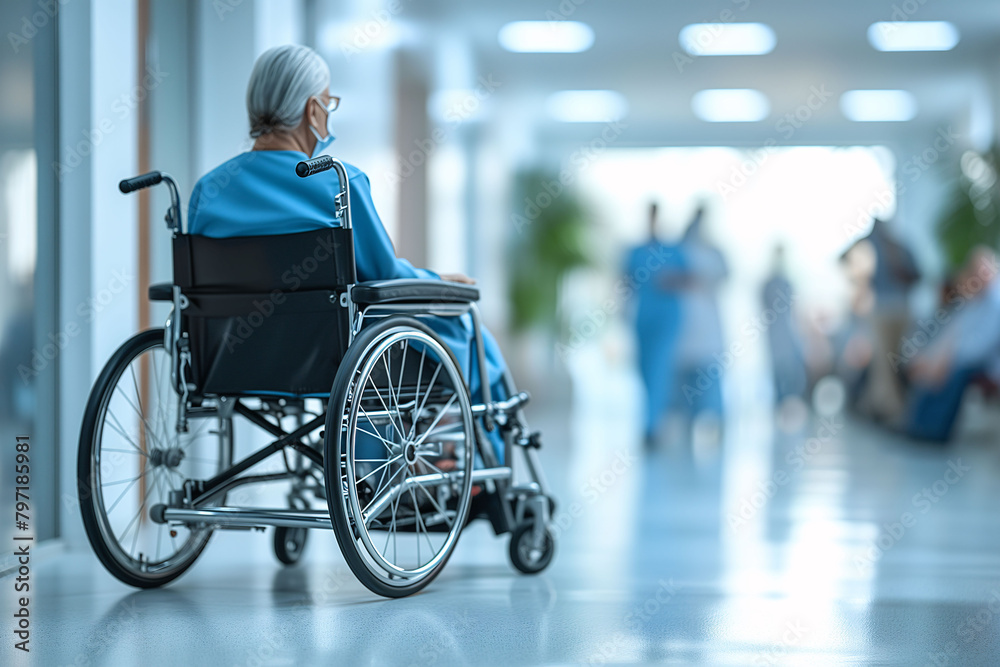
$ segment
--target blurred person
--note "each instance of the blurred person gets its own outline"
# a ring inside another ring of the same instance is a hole
[[[655,443],[658,427],[670,404],[677,371],[676,358],[680,329],[681,309],[679,288],[684,278],[685,259],[679,247],[661,240],[658,233],[658,206],[654,202],[649,206],[648,240],[628,252],[625,264],[626,282],[635,286],[635,303],[634,323],[638,352],[639,371],[646,391],[646,401],[643,431],[645,446],[650,449]]]
[[[680,407],[692,421],[696,430],[702,422],[720,433],[723,412],[722,387],[724,344],[718,298],[719,289],[730,273],[722,252],[707,239],[704,229],[705,207],[698,208],[679,245],[686,259],[688,278],[684,285],[682,301],[682,329],[679,352]]]
[[[339,193],[339,182],[334,171],[303,179],[294,173],[297,162],[322,154],[334,140],[333,115],[341,100],[330,93],[330,68],[320,55],[306,46],[288,45],[268,49],[256,60],[245,97],[254,146],[205,175],[196,184],[189,202],[188,233],[216,237],[286,234],[336,226],[334,198]],[[356,268],[358,281],[390,279],[431,279],[473,284],[473,280],[461,274],[438,274],[398,257],[372,201],[369,177],[358,168],[345,163],[349,184]],[[475,403],[482,393],[478,364],[472,362],[473,332],[470,314],[457,318],[424,318],[452,350],[466,378]],[[497,344],[490,333],[483,329],[488,380],[494,400],[505,396],[503,377],[506,366]],[[496,429],[490,433],[499,458],[503,458],[503,446]]]
[[[779,407],[790,402],[801,402],[807,391],[807,376],[802,339],[796,323],[792,304],[794,299],[793,288],[787,276],[784,246],[778,245],[774,250],[771,276],[764,284],[762,298],[764,310],[774,313],[774,319],[767,329],[767,338],[772,363],[775,397],[775,402]]]
[[[897,354],[904,334],[910,322],[909,299],[911,288],[920,280],[920,273],[911,251],[894,236],[885,221],[875,218],[870,234],[855,244],[867,243],[874,254],[874,270],[870,280],[874,299],[871,320],[873,334],[871,360],[858,399],[858,408],[864,414],[878,421],[895,424],[902,416],[905,407],[903,384],[891,360],[892,355]]]
[[[920,439],[946,441],[952,433],[965,390],[974,379],[984,375],[995,383],[1000,382],[1000,281],[996,278],[998,268],[996,254],[988,248],[978,247],[972,253],[956,284],[956,291],[950,300],[954,306],[950,315],[940,315],[935,318],[942,328],[933,335],[925,332],[931,339],[929,344],[914,355],[907,368],[912,384],[904,425],[907,434]],[[908,350],[904,344],[903,359]]]

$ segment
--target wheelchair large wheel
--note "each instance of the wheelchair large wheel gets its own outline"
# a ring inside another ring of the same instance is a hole
[[[461,369],[450,350],[432,330],[411,317],[393,316],[364,329],[350,347],[339,369],[331,396],[325,435],[325,479],[332,523],[344,557],[358,579],[373,592],[388,597],[402,597],[419,591],[436,577],[452,554],[469,512],[476,441],[472,411]]]
[[[108,571],[124,583],[141,588],[159,587],[181,575],[196,560],[208,541],[212,530],[155,523],[149,519],[149,509],[157,503],[167,503],[170,491],[180,489],[185,479],[206,479],[232,464],[232,420],[215,417],[192,420],[188,433],[177,432],[178,396],[171,383],[171,359],[164,346],[164,329],[152,329],[136,335],[119,348],[102,371],[92,391],[85,412],[78,452],[78,493],[85,530],[96,555]]]

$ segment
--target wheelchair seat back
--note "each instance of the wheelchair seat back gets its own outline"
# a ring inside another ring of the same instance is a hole
[[[320,230],[284,235],[220,238],[178,234],[174,239],[174,281],[188,301],[180,320],[192,354],[188,382],[195,384],[195,393],[234,396],[328,395],[349,340],[350,317],[341,297],[356,280],[352,236],[350,229],[326,228]]]

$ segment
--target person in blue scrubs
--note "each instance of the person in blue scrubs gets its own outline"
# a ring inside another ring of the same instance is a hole
[[[684,257],[679,246],[665,243],[658,236],[657,204],[653,203],[650,207],[649,240],[628,252],[625,267],[625,281],[635,292],[635,307],[634,322],[638,353],[639,370],[646,393],[643,433],[646,447],[651,448],[655,443],[660,422],[671,403],[671,393],[676,382],[677,364],[677,347],[681,325],[681,289],[686,278]]]
[[[248,85],[247,104],[252,137],[256,140],[251,150],[235,156],[198,180],[189,202],[188,233],[212,237],[226,237],[289,234],[340,225],[334,214],[334,197],[339,191],[339,181],[333,170],[303,179],[294,174],[297,162],[323,153],[333,141],[332,116],[340,101],[329,93],[330,69],[318,53],[304,46],[290,45],[269,49],[257,59]],[[345,164],[348,179],[358,281],[390,279],[435,279],[471,284],[475,281],[461,274],[441,274],[414,266],[405,259],[398,257],[374,206],[368,176],[356,166]],[[471,315],[456,318],[435,317],[426,319],[455,355],[467,379],[474,402],[482,399],[480,370],[473,358],[474,348]],[[483,329],[488,381],[493,399],[504,398],[503,376],[506,366],[494,337]],[[501,460],[504,450],[495,429],[491,435]]]

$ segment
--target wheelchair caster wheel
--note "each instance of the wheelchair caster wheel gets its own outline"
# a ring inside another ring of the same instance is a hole
[[[294,565],[300,560],[306,545],[309,529],[279,526],[274,529],[274,549],[277,560],[286,565]]]
[[[523,522],[516,527],[512,533],[509,546],[509,556],[512,564],[516,569],[525,574],[535,574],[540,572],[548,566],[553,558],[555,547],[555,541],[550,529],[546,528],[541,546],[533,544],[534,522]]]

